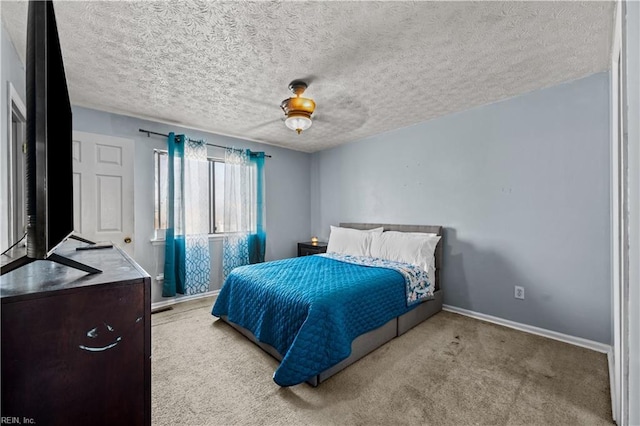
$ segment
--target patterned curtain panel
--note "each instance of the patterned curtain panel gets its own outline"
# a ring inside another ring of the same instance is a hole
[[[264,261],[266,234],[264,227],[264,153],[258,153],[230,148],[225,151],[224,221],[225,236],[223,244],[223,272],[225,279],[235,267]]]
[[[168,227],[166,231],[165,260],[163,292],[164,297],[174,296],[178,293],[187,295],[205,292],[209,290],[211,263],[208,236],[209,229],[208,204],[209,196],[208,192],[209,170],[205,141],[193,141],[183,135],[176,136],[170,132],[168,139]]]

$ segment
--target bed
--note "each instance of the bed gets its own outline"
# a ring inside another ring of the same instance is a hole
[[[435,268],[431,278],[432,292],[428,300],[419,300],[411,305],[399,295],[403,284],[394,284],[398,279],[404,283],[404,278],[394,270],[383,268],[366,268],[356,265],[346,265],[341,261],[320,255],[289,259],[242,267],[229,276],[211,312],[282,363],[274,374],[274,381],[281,386],[290,386],[304,382],[316,386],[392,339],[403,334],[442,309],[442,290],[440,284],[440,271],[442,259],[442,239],[434,250]],[[363,230],[370,230],[381,227],[386,231],[431,233],[442,236],[442,226],[341,223],[339,227]],[[360,282],[367,286],[367,297],[351,292]],[[287,292],[285,301],[278,292]],[[316,280],[319,284],[320,289],[314,287]],[[307,303],[311,296],[315,302]]]

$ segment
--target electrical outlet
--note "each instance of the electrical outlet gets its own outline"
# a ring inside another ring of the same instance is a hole
[[[520,286],[515,286],[514,297],[517,299],[525,299],[525,294],[524,287]]]

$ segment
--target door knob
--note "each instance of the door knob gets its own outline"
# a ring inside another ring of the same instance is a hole
[[[125,237],[124,240],[125,243],[127,244],[131,243],[132,239],[129,237]]]

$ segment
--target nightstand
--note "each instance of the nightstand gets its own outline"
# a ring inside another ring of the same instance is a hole
[[[317,254],[322,253],[326,253],[328,242],[304,242],[302,243],[298,243],[298,257]]]

